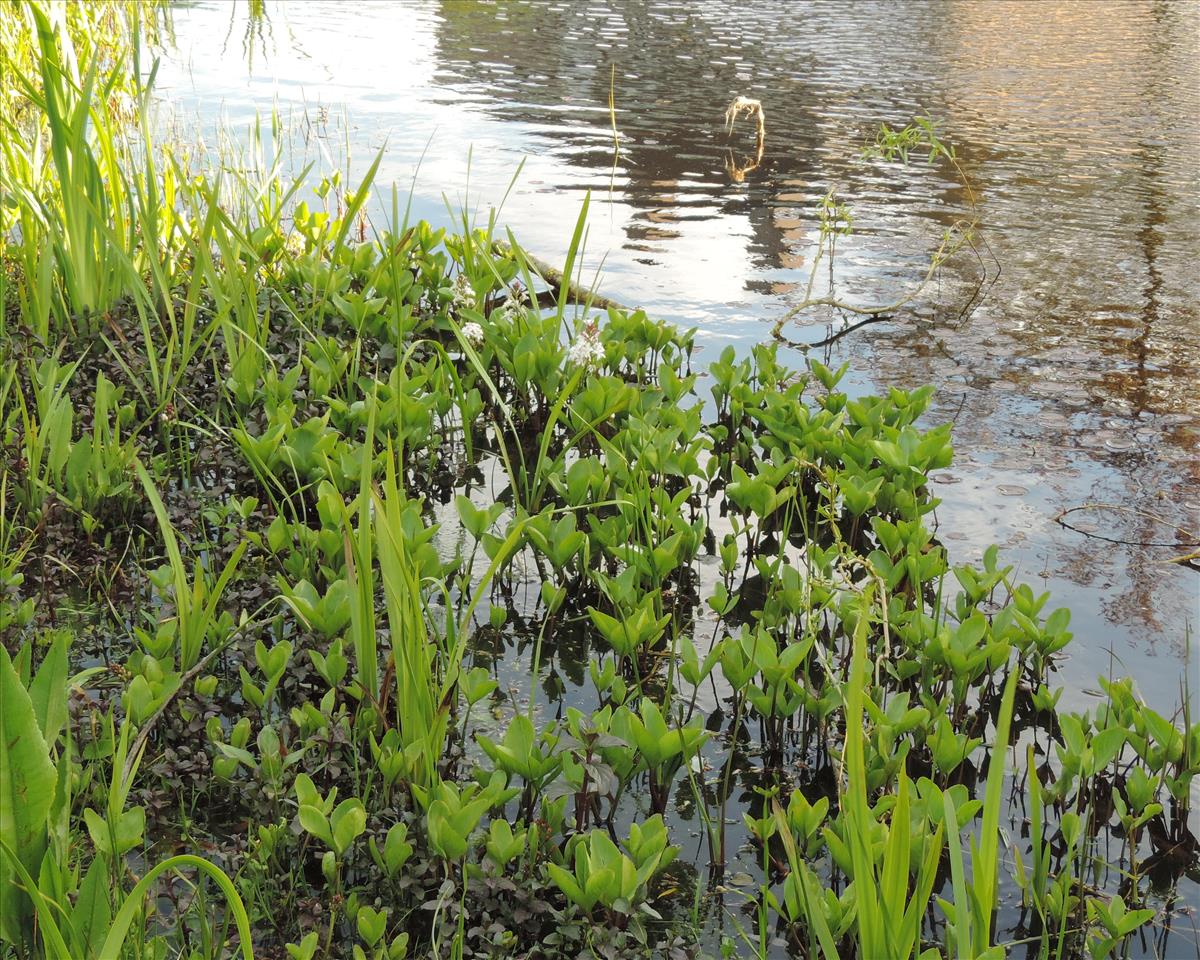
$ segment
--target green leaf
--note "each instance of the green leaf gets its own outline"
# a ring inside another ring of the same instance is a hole
[[[467,846],[466,837],[456,830],[450,822],[450,811],[445,801],[439,799],[430,803],[427,815],[427,827],[430,840],[437,852],[446,860],[457,860],[466,852]]]
[[[847,839],[857,894],[860,942],[865,955],[881,956],[886,953],[884,929],[881,921],[874,859],[868,841],[874,824],[874,817],[867,803],[864,746],[864,688],[867,682],[866,653],[868,621],[872,592],[869,587],[863,595],[857,624],[853,633],[851,667],[845,710],[847,735],[845,748],[848,790],[843,800],[848,832]]]
[[[403,823],[397,823],[392,826],[387,833],[384,848],[383,857],[389,876],[394,876],[412,854],[413,846],[407,842],[407,826]]]
[[[981,825],[979,859],[973,860],[974,890],[981,910],[974,928],[976,950],[981,953],[989,946],[991,918],[997,904],[997,878],[999,870],[999,819],[1003,803],[1002,791],[1016,691],[1020,671],[1014,669],[1010,673],[1003,692],[985,794],[983,821]],[[965,915],[966,905],[960,904],[960,909]]]
[[[365,830],[366,816],[362,803],[356,798],[348,798],[338,805],[331,817],[333,846],[339,857],[344,853],[358,836]]]
[[[119,818],[116,825],[115,836],[119,855],[129,851],[141,843],[145,825],[145,813],[143,807],[139,806],[124,811]]]
[[[46,960],[76,960],[75,956],[68,948],[56,921],[57,915],[48,899],[42,895],[37,885],[12,849],[0,838],[0,852],[5,856],[0,865],[7,863],[11,866],[24,890],[28,891],[36,909],[39,927],[46,949]],[[5,922],[12,915],[0,913],[0,922]]]
[[[30,875],[38,873],[46,847],[48,817],[54,799],[56,780],[55,770],[39,726],[31,697],[19,680],[7,651],[0,645],[0,839],[10,850],[15,851],[20,863]],[[20,918],[28,911],[22,895],[13,882],[11,868],[0,869],[0,933],[13,942],[18,942]]]
[[[111,917],[111,908],[108,897],[109,878],[107,865],[103,858],[94,858],[80,886],[78,898],[71,912],[70,928],[74,931],[73,948],[79,956],[94,957],[109,925]]]
[[[1105,769],[1119,753],[1126,739],[1126,731],[1119,727],[1111,727],[1094,736],[1092,743],[1095,771],[1099,772]]]
[[[67,719],[67,701],[68,671],[67,651],[71,638],[69,633],[63,632],[57,634],[30,688],[29,693],[43,738],[48,746],[53,747]]]
[[[327,846],[333,847],[333,839],[328,820],[322,811],[314,806],[303,804],[298,808],[298,817],[301,825],[307,832],[326,843]]]
[[[143,807],[134,807],[121,813],[115,823],[111,823],[92,808],[84,809],[84,817],[88,831],[98,852],[106,857],[113,858],[119,857],[141,843],[145,820]]]
[[[1155,911],[1151,909],[1140,909],[1127,912],[1117,923],[1117,932],[1122,937],[1127,936],[1138,928],[1152,919],[1155,915]]]
[[[286,944],[286,949],[292,960],[311,960],[315,956],[319,941],[319,931],[311,931],[297,944],[290,943]]]
[[[366,904],[359,907],[356,919],[359,934],[369,946],[374,947],[384,936],[386,929],[388,910],[384,909],[376,910]]]
[[[551,880],[556,884],[566,897],[584,910],[589,910],[595,900],[589,901],[583,890],[577,882],[574,876],[561,867],[549,862],[546,867]]]
[[[947,916],[953,923],[958,955],[961,958],[971,957],[971,911],[967,893],[966,880],[961,847],[961,841],[957,829],[953,829],[953,835],[949,841],[952,885],[955,898],[953,907],[939,898],[939,902]],[[957,815],[951,794],[948,790],[943,793],[945,824],[952,828],[957,822]]]

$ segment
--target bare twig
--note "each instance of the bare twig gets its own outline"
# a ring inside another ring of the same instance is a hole
[[[772,335],[780,339],[782,327],[791,319],[800,313],[814,306],[827,306],[846,312],[869,317],[878,317],[885,314],[892,314],[918,297],[933,278],[942,264],[961,248],[964,243],[969,243],[969,234],[964,231],[958,241],[952,244],[951,237],[962,224],[951,226],[932,259],[928,271],[918,286],[908,294],[889,304],[862,306],[848,303],[833,296],[809,297],[791,308],[777,320],[772,330]]]
[[[893,315],[885,313],[871,315],[855,323],[846,323],[839,329],[819,340],[811,342],[791,341],[781,336],[778,338],[790,346],[804,351],[829,346],[855,331],[868,325],[893,319]]]
[[[184,673],[174,691],[168,695],[142,727],[129,752],[123,774],[123,779],[127,780],[131,777],[145,747],[149,737],[158,722],[176,698],[196,677],[200,675],[213,659],[228,648],[243,631],[239,629],[233,632],[226,641],[213,649],[194,666]]]
[[[849,232],[849,215],[835,200],[835,190],[830,189],[821,204],[821,233],[803,300],[785,313],[774,325],[772,333],[777,340],[791,344],[781,333],[783,326],[794,317],[811,307],[824,306],[869,318],[862,323],[850,324],[825,339],[806,346],[826,346],[852,331],[893,313],[919,297],[941,267],[965,245],[973,252],[982,270],[982,276],[960,309],[953,325],[961,326],[999,278],[1002,267],[990,245],[977,231],[980,221],[975,192],[953,149],[937,140],[932,122],[925,118],[919,118],[905,130],[893,132],[884,124],[878,141],[864,151],[864,155],[890,159],[897,157],[907,161],[909,151],[921,148],[929,150],[929,159],[944,157],[949,161],[965,190],[971,215],[955,222],[946,232],[925,276],[913,291],[892,303],[866,307],[848,303],[834,296],[832,267],[836,249],[836,236]],[[820,297],[812,296],[819,263],[826,255],[830,261],[830,293]],[[989,278],[980,243],[996,266],[996,274]],[[727,113],[727,120],[737,115],[738,97]]]
[[[1088,537],[1111,543],[1135,546],[1189,548],[1200,547],[1200,537],[1179,525],[1148,511],[1120,504],[1104,503],[1089,503],[1062,510],[1053,518],[1059,525]],[[1069,515],[1078,511],[1109,510],[1133,514],[1170,528],[1181,535],[1179,539],[1168,541],[1130,540],[1105,536],[1101,534],[1074,526],[1065,519]],[[1194,555],[1175,558],[1175,562],[1190,560]]]

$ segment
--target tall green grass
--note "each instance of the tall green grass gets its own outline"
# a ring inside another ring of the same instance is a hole
[[[872,843],[876,819],[867,801],[867,778],[862,731],[864,722],[863,695],[869,682],[867,644],[873,592],[869,586],[863,595],[861,612],[852,638],[852,658],[846,696],[845,790],[841,797],[846,819],[845,843],[849,848],[852,866],[850,877],[856,892],[856,929],[860,956],[906,960],[922,952],[921,931],[932,893],[943,843],[943,827],[940,823],[925,850],[924,860],[918,865],[915,886],[910,895],[910,859],[912,847],[910,811],[911,787],[902,767],[898,782],[896,796],[881,862],[877,860]]]
[[[53,24],[47,10],[34,2],[27,7],[36,27],[38,76],[15,73],[20,89],[44,121],[49,153],[42,154],[41,129],[21,138],[14,126],[9,126],[7,168],[26,177],[6,184],[23,207],[39,216],[35,235],[22,239],[27,243],[46,241],[53,253],[59,285],[54,311],[57,320],[69,329],[77,323],[94,329],[96,316],[133,288],[130,273],[134,239],[126,175],[119,162],[119,133],[106,106],[118,81],[128,73],[118,65],[103,73],[95,59],[80,73],[70,34]],[[29,155],[19,156],[22,146]]]

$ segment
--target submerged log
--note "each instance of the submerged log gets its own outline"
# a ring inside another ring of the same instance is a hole
[[[542,307],[556,304],[558,291],[563,289],[565,278],[565,294],[568,301],[601,310],[615,309],[625,312],[634,312],[632,308],[601,294],[593,288],[585,288],[564,277],[562,271],[525,250],[521,249],[514,254],[523,259],[528,266],[546,283],[549,289],[538,294],[538,302]],[[497,240],[492,244],[497,252],[506,256],[514,256],[513,248],[504,241]]]

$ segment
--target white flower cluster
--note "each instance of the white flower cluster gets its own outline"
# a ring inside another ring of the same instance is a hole
[[[475,295],[469,281],[465,275],[461,274],[456,278],[453,288],[452,308],[457,312],[466,309],[473,309],[476,305]]]
[[[598,332],[593,328],[587,328],[579,334],[568,350],[567,360],[571,363],[583,366],[590,366],[597,365],[603,362],[605,358],[605,349],[599,338]]]
[[[306,248],[306,244],[302,235],[297,232],[290,232],[285,238],[283,246],[284,253],[290,258],[294,259],[304,255]]]
[[[523,308],[519,306],[515,300],[510,297],[503,302],[500,307],[493,311],[491,316],[493,320],[502,323],[511,323]]]
[[[474,322],[468,322],[462,326],[461,331],[464,338],[470,345],[477,348],[483,345],[485,336],[482,326]]]
[[[519,281],[513,281],[511,285],[505,289],[505,298],[501,305],[492,311],[491,317],[499,323],[511,323],[526,314],[528,307],[532,305],[528,292]]]

